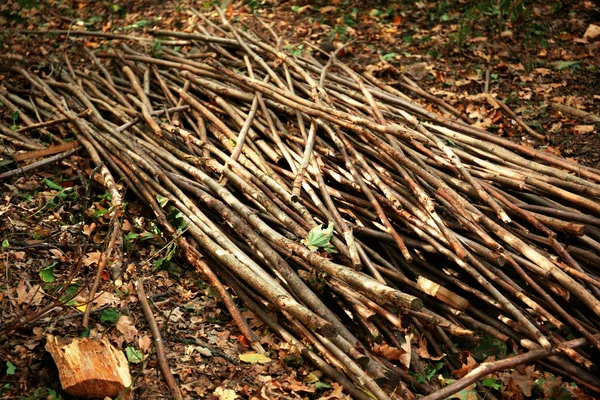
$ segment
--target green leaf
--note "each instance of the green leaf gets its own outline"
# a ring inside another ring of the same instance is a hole
[[[271,360],[270,358],[263,354],[255,353],[244,353],[246,354],[241,354],[238,356],[240,360],[247,363],[256,364],[256,363],[263,364],[270,362]]]
[[[502,388],[501,382],[497,380],[492,378],[486,378],[481,381],[483,386],[488,387],[493,389],[498,390]]]
[[[328,252],[336,252],[334,247],[329,243],[333,236],[333,223],[329,221],[327,228],[323,229],[323,225],[316,226],[308,233],[307,238],[302,240],[301,243],[308,247],[312,251],[316,251],[320,248],[322,248]]]
[[[167,216],[168,221],[179,231],[181,231],[187,227],[187,223],[186,222],[183,214],[177,209],[173,208],[169,212]]]
[[[109,212],[109,210],[104,208],[99,208],[92,213],[92,218],[97,219],[103,216]]]
[[[41,182],[51,189],[56,190],[62,191],[63,190],[62,186],[61,186],[46,178],[43,178]]]
[[[39,273],[40,277],[41,278],[43,282],[48,283],[54,282],[55,278],[54,273],[54,267],[57,263],[56,262],[46,267],[41,269]]]
[[[581,62],[579,61],[560,61],[562,62],[557,62],[553,64],[555,70],[558,71],[564,70],[577,64]]]
[[[6,374],[9,375],[14,375],[16,372],[16,367],[12,362],[8,361],[6,363],[7,369]]]
[[[77,302],[72,302],[73,299],[77,294],[79,290],[79,284],[75,283],[68,285],[60,299],[61,303],[68,305],[75,305],[76,303]]]
[[[10,247],[10,243],[9,243],[8,239],[4,239],[1,246],[4,248],[6,248]]]
[[[319,377],[313,373],[310,373],[310,374],[306,376],[307,377],[303,379],[303,382],[307,384],[315,383],[319,382]]]
[[[332,385],[326,382],[324,382],[320,381],[316,383],[315,386],[317,390],[328,390],[333,388]]]
[[[428,381],[432,381],[430,380],[444,367],[444,363],[441,361],[436,363],[427,365],[426,370],[425,368],[427,382]]]
[[[128,361],[133,364],[137,364],[142,362],[144,358],[142,353],[138,350],[132,347],[128,346],[125,350]]]
[[[117,321],[120,316],[120,314],[116,309],[112,308],[108,308],[108,309],[103,310],[101,314],[100,319],[102,323],[108,323],[113,324]]]
[[[157,195],[157,200],[162,209],[163,208],[167,205],[167,204],[169,200],[167,198],[160,195]]]
[[[487,334],[483,335],[479,344],[473,351],[473,356],[477,361],[481,361],[485,360],[488,356],[495,356],[499,359],[507,358],[506,357],[508,353],[506,343],[503,342]]]
[[[12,115],[10,115],[13,121],[13,123],[19,119],[19,111],[15,110],[15,111],[10,114]]]
[[[27,398],[35,399],[39,399],[43,398],[49,400],[63,400],[63,397],[54,390],[49,388],[41,387],[40,387],[35,390],[33,397],[29,397]]]
[[[464,389],[450,397],[453,398],[457,398],[463,400],[475,400],[478,398],[477,393],[474,389],[473,390],[474,384],[471,389]]]
[[[384,55],[383,54],[382,59],[385,61],[389,61],[395,58],[398,55],[395,53],[388,53]]]

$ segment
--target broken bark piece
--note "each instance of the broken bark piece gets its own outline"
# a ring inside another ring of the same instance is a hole
[[[122,352],[109,343],[107,339],[103,338],[98,341],[85,338],[77,338],[72,340],[56,337],[52,335],[47,335],[46,349],[52,356],[58,368],[62,389],[70,395],[86,398],[103,398],[108,397],[126,399],[130,399],[130,387],[132,382],[126,357]]]
[[[432,296],[457,309],[464,311],[469,305],[468,301],[461,296],[430,280],[426,278],[419,276],[417,280],[417,287],[424,292]]]

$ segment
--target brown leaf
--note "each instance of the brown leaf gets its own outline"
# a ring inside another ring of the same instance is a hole
[[[117,330],[122,333],[125,339],[129,343],[133,343],[134,339],[138,332],[134,325],[132,318],[126,315],[122,315],[117,322],[116,325]]]
[[[424,62],[420,62],[413,64],[409,65],[404,68],[404,72],[411,76],[413,79],[418,80],[424,79],[428,75],[429,71],[433,69],[433,67]]]
[[[331,382],[332,387],[333,385],[333,390],[326,396],[322,396],[321,395],[320,400],[334,400],[339,399],[350,398],[343,394],[343,386],[335,382]]]
[[[301,14],[307,11],[312,9],[312,6],[310,5],[305,5],[307,6],[299,7],[296,12],[299,14]]]
[[[150,347],[152,343],[152,342],[151,338],[147,335],[143,335],[142,337],[138,338],[138,346],[140,350],[144,353],[148,353],[147,352]]]
[[[216,388],[213,394],[218,397],[219,400],[234,400],[238,398],[238,396],[234,390],[226,388],[224,388],[220,386]]]
[[[93,264],[98,264],[101,256],[101,252],[97,251],[93,252],[91,252],[86,254],[83,262],[85,266],[89,266]]]
[[[503,380],[504,385],[508,386],[511,381],[520,388],[525,396],[529,397],[531,396],[531,392],[535,384],[535,380],[533,374],[535,370],[535,366],[527,366],[524,373],[522,373],[517,369],[513,370],[510,375],[506,374],[504,375]]]
[[[546,147],[543,151],[560,157],[562,154],[560,148],[555,147],[551,146],[546,146]]]
[[[17,298],[17,304],[27,304],[35,306],[40,304],[44,296],[44,292],[39,285],[34,285],[28,289],[24,281],[21,281],[19,286],[16,288]]]
[[[594,125],[577,125],[575,126],[569,130],[570,132],[578,135],[581,134],[585,134],[592,133],[596,130]]]
[[[322,7],[318,10],[323,14],[331,12],[335,12],[337,8],[333,6],[324,6],[326,7]]]
[[[584,34],[584,38],[591,42],[600,39],[600,26],[592,24],[590,24],[586,30]]]
[[[461,378],[463,377],[477,367],[478,365],[477,361],[469,354],[467,356],[467,360],[466,364],[463,363],[461,368],[458,369],[453,371],[453,375],[457,377],[457,378]]]
[[[549,75],[553,72],[550,69],[546,68],[537,68],[532,71],[536,74],[537,74],[544,76]]]
[[[63,262],[67,261],[67,256],[66,258],[64,254],[60,249],[56,249],[52,248],[54,249],[49,249],[49,252],[60,261]]]
[[[83,229],[83,233],[87,236],[90,237],[96,227],[96,223],[92,223],[89,225],[84,225]]]
[[[440,356],[435,357],[430,355],[427,348],[427,342],[424,336],[420,338],[418,347],[415,348],[415,352],[422,358],[429,359],[435,361],[437,361],[441,359],[447,355],[445,353]]]
[[[399,361],[402,355],[406,353],[403,349],[399,349],[395,347],[390,346],[385,343],[381,345],[375,344],[373,347],[373,351],[378,355],[387,359],[395,361]]]

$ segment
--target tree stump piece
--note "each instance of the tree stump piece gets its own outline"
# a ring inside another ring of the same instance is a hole
[[[76,338],[71,341],[51,335],[47,335],[46,349],[52,356],[58,368],[62,389],[70,395],[86,398],[102,398],[109,397],[114,398],[121,395],[121,399],[130,398],[130,392],[124,397],[124,391],[131,386],[131,378],[127,360],[122,351],[118,350],[104,338],[98,341],[85,338]]]

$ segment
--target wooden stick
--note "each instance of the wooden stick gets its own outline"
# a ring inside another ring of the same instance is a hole
[[[183,400],[184,398],[182,393],[171,371],[166,357],[164,344],[163,343],[159,329],[149,304],[141,281],[137,279],[134,282],[134,286],[136,290],[137,296],[145,316],[154,339],[158,363],[166,383],[173,398],[177,400]]]

